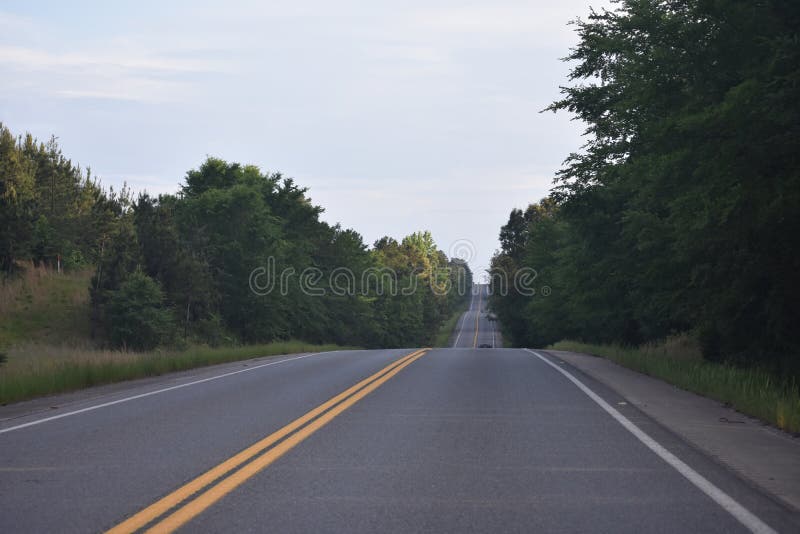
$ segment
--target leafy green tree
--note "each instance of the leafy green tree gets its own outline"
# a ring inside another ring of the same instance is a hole
[[[24,156],[18,148],[14,138],[8,129],[0,123],[0,272],[9,273],[15,271],[15,260],[24,258],[32,230],[34,190],[33,165]]]
[[[144,272],[159,282],[165,293],[167,303],[173,308],[183,327],[182,335],[187,340],[190,334],[202,341],[218,344],[222,338],[221,317],[217,314],[219,295],[215,292],[209,265],[203,256],[190,250],[181,235],[176,220],[176,211],[181,203],[177,197],[165,194],[156,199],[142,193],[133,207],[133,214]]]
[[[283,318],[285,299],[280,295],[271,294],[263,297],[253,294],[248,285],[250,273],[254,268],[266,265],[271,252],[281,257],[280,226],[265,201],[257,184],[248,183],[247,171],[243,171],[240,182],[223,189],[209,188],[198,194],[193,194],[184,200],[179,212],[181,229],[188,235],[191,248],[207,261],[211,272],[215,291],[224,298],[219,299],[220,312],[226,323],[243,341],[264,341],[283,336],[288,330]]]
[[[187,173],[179,194],[153,197],[143,193],[134,201],[128,188],[105,190],[91,175],[63,155],[55,137],[43,144],[28,134],[17,139],[0,124],[0,271],[10,274],[21,259],[52,267],[60,257],[62,267],[78,269],[90,264],[96,269],[90,283],[92,335],[99,341],[138,350],[181,339],[212,344],[268,341],[293,337],[314,341],[369,346],[418,346],[429,342],[439,325],[467,296],[446,290],[471,285],[471,273],[465,263],[449,260],[436,246],[430,232],[418,232],[398,241],[387,238],[370,249],[357,232],[321,221],[322,208],[312,203],[305,188],[279,173],[262,172],[258,167],[211,158]],[[274,276],[289,275],[273,292],[257,293],[249,285],[252,271],[270,265]],[[362,273],[388,267],[398,275],[383,292],[365,280]]]
[[[789,366],[800,348],[796,302],[800,296],[800,285],[793,283],[800,261],[800,86],[800,49],[796,46],[800,17],[798,3],[775,0],[761,2],[680,0],[656,1],[619,0],[614,10],[592,11],[588,19],[575,22],[580,41],[566,58],[573,63],[569,85],[550,109],[569,111],[587,124],[587,141],[582,151],[569,156],[550,199],[559,206],[552,224],[515,211],[501,232],[502,251],[493,264],[499,269],[535,268],[552,283],[557,299],[542,299],[494,298],[494,303],[515,342],[549,341],[568,336],[593,341],[634,344],[680,332],[693,332],[703,343],[705,357]]]
[[[150,350],[159,345],[169,334],[173,325],[172,317],[168,310],[164,308],[164,298],[161,289],[157,283],[141,271],[135,271],[124,281],[118,289],[110,293],[109,305],[110,339],[115,346],[130,348],[136,350]]]

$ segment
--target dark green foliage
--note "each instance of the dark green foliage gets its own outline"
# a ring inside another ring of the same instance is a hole
[[[570,155],[548,202],[557,204],[548,220],[520,220],[521,213],[514,213],[501,234],[503,250],[493,263],[501,271],[530,265],[553,290],[552,297],[495,297],[494,304],[515,343],[544,345],[569,336],[587,341],[636,344],[688,330],[700,337],[706,358],[764,362],[785,368],[800,351],[797,274],[800,268],[800,3],[784,1],[624,1],[614,11],[592,12],[588,20],[576,23],[581,40],[567,59],[576,62],[570,77],[574,84],[563,89],[564,98],[549,109],[570,111],[588,123],[588,141],[582,152]]]
[[[132,219],[137,235],[127,242],[138,243],[138,254],[146,273],[160,282],[173,315],[180,318],[183,335],[212,344],[234,341],[253,343],[292,338],[364,346],[418,346],[431,341],[439,325],[466,295],[452,292],[436,294],[446,277],[461,276],[463,288],[472,282],[467,266],[450,262],[436,247],[429,233],[412,234],[400,244],[391,239],[391,257],[380,244],[371,252],[356,231],[329,225],[318,218],[323,209],[310,203],[305,189],[279,174],[262,173],[258,168],[210,158],[199,169],[188,172],[180,197],[166,195],[155,199],[143,194],[133,206]],[[363,273],[382,268],[394,269],[398,276],[393,287],[371,287]],[[274,286],[262,293],[253,290],[249,284],[252,271],[266,268]],[[410,295],[397,294],[398,287],[406,287],[416,282],[419,290]],[[110,255],[119,261],[129,255],[125,250]],[[437,271],[451,266],[448,272]]]
[[[169,311],[163,307],[164,299],[161,289],[157,283],[140,271],[135,271],[122,283],[118,289],[111,292],[108,305],[109,309],[108,318],[110,339],[115,346],[139,350],[150,350],[159,345],[171,331],[172,319]]]
[[[33,164],[24,158],[9,130],[0,123],[0,273],[9,273],[15,270],[15,261],[20,255],[24,255],[24,249],[32,233],[34,191]]]
[[[63,157],[54,139],[44,146],[29,136],[17,140],[0,124],[0,223],[0,269],[10,274],[21,259],[52,265],[58,256],[66,269],[92,264],[97,268],[90,284],[92,336],[99,341],[144,350],[168,340],[172,344],[192,342],[211,344],[260,343],[293,338],[319,343],[365,346],[418,346],[431,343],[441,323],[468,297],[471,280],[469,268],[438,251],[429,232],[414,233],[401,242],[385,237],[370,251],[357,232],[320,221],[322,208],[311,203],[306,190],[278,173],[262,173],[258,168],[209,157],[198,169],[189,171],[179,194],[153,197],[143,193],[133,202],[127,190],[103,192],[86,174]],[[250,287],[251,272],[268,267],[275,286],[262,294]],[[389,268],[397,277],[382,287],[364,273]],[[408,295],[399,292],[411,286],[418,290]]]
[[[105,234],[118,214],[125,191],[119,197],[112,192],[109,196],[93,180],[89,171],[85,172],[63,156],[54,138],[46,144],[38,142],[30,135],[15,139],[7,128],[0,123],[0,273],[9,274],[16,270],[18,260],[32,260],[36,263],[56,267],[60,257],[62,267],[78,269],[97,260]]]
[[[188,175],[181,199],[162,197],[156,205],[148,207],[145,197],[136,205],[137,220],[144,222],[144,214],[153,208],[157,212],[169,205],[174,220],[176,243],[173,247],[179,255],[190,259],[200,272],[177,277],[195,281],[207,288],[188,301],[177,295],[170,300],[190,303],[195,310],[188,317],[202,325],[206,315],[199,310],[218,312],[221,323],[240,341],[257,342],[293,337],[318,343],[327,342],[365,346],[411,346],[429,343],[441,322],[464,295],[437,295],[428,282],[436,269],[447,264],[447,259],[435,246],[428,232],[408,236],[401,247],[394,239],[391,259],[380,244],[371,252],[356,231],[328,225],[319,219],[322,209],[310,203],[305,190],[279,174],[263,174],[255,167],[228,163],[212,158]],[[275,287],[267,294],[255,294],[247,283],[253,269],[269,267]],[[398,274],[392,287],[371,287],[363,273],[386,267]],[[155,246],[153,255],[143,250],[145,258],[154,257],[151,274],[167,281],[169,270],[158,272],[168,254],[158,253],[162,246]],[[139,224],[141,243],[152,242],[157,235],[167,232],[163,229],[152,231]],[[412,295],[399,295],[397,289],[410,285],[413,277],[420,289]],[[469,269],[462,265],[449,274],[466,277]],[[192,303],[205,296],[199,309]],[[203,328],[195,330],[202,337]]]

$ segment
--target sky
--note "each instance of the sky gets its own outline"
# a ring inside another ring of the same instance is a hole
[[[0,5],[0,120],[16,134],[28,132],[43,140],[56,135],[65,155],[88,168],[108,187],[127,183],[133,191],[176,192],[187,171],[200,165],[207,155],[260,166],[263,171],[280,171],[308,188],[311,199],[325,208],[324,220],[358,230],[370,244],[385,234],[399,239],[416,230],[430,230],[440,248],[452,256],[466,257],[475,273],[483,272],[499,246],[498,233],[512,208],[523,208],[545,196],[564,158],[581,147],[583,126],[564,113],[541,112],[567,83],[568,64],[560,61],[578,41],[570,21],[608,3],[598,0],[446,2],[432,1],[154,2],[49,2],[4,0]]]

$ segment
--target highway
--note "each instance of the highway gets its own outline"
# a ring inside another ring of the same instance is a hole
[[[500,335],[493,322],[489,320],[489,316],[486,312],[488,301],[488,285],[475,285],[477,290],[473,290],[469,308],[458,321],[453,344],[453,348],[478,348],[483,346],[491,348],[498,348],[502,347]]]
[[[497,342],[496,324],[485,318],[486,288],[481,286],[456,331],[453,348],[346,351],[259,359],[78,394],[0,409],[0,532],[351,532],[798,532],[797,516],[625,402],[620,396],[542,350],[477,348]]]

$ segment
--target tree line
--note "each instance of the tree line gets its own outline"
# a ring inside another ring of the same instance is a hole
[[[698,339],[705,358],[747,363],[757,362],[797,372],[800,347],[800,282],[800,51],[799,40],[800,4],[786,0],[735,1],[676,0],[652,1],[623,0],[612,10],[592,11],[588,19],[575,22],[580,41],[565,60],[573,62],[569,84],[548,110],[570,112],[588,125],[583,149],[568,156],[549,196],[524,210],[514,209],[500,232],[501,248],[490,263],[493,286],[503,276],[510,280],[520,268],[535,269],[538,281],[553,288],[550,296],[495,292],[491,302],[511,340],[518,345],[542,346],[566,338],[590,342],[635,345],[686,332]]]
[[[376,347],[420,346],[431,342],[442,322],[460,308],[471,290],[472,274],[466,262],[447,258],[427,231],[414,233],[399,241],[385,236],[369,247],[358,232],[321,221],[322,208],[312,203],[305,188],[279,173],[264,173],[258,167],[209,158],[198,168],[188,172],[179,193],[154,197],[144,193],[134,197],[128,189],[105,191],[90,174],[63,156],[55,139],[43,145],[29,135],[16,138],[0,124],[0,270],[9,278],[28,261],[53,265],[61,259],[64,269],[93,268],[90,286],[93,337],[101,344],[138,349],[189,343],[225,344],[265,342],[293,338],[311,342]],[[269,265],[274,276],[293,274],[286,283],[266,293],[253,287],[253,272]]]
[[[55,136],[46,143],[38,141],[30,134],[17,138],[0,122],[0,274],[13,274],[18,268],[18,260],[31,260],[37,264],[43,263],[55,265],[60,261],[69,269],[79,269],[95,261],[98,245],[106,239],[113,223],[125,205],[127,192],[104,191],[92,177],[91,171],[74,164],[62,154]]]

